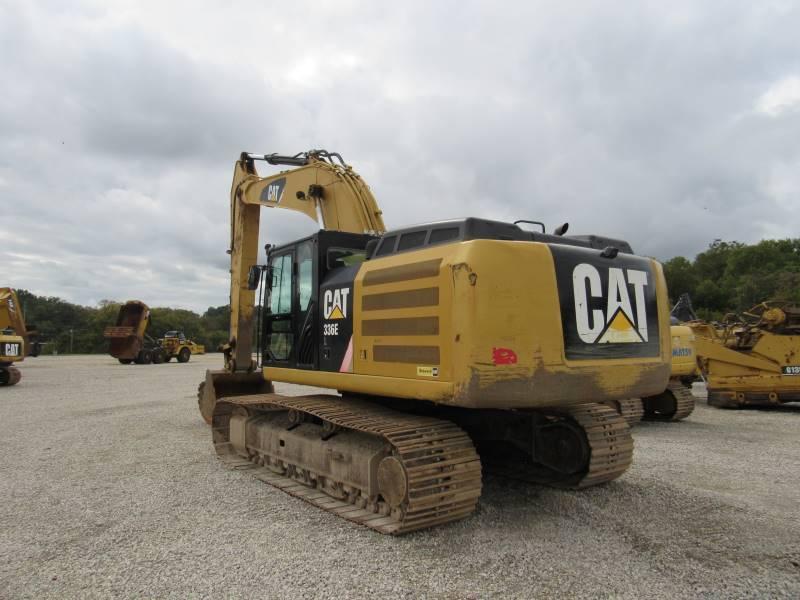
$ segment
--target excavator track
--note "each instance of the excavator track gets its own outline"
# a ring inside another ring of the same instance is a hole
[[[594,403],[561,408],[548,414],[553,421],[564,420],[570,421],[582,430],[586,455],[586,467],[574,473],[561,473],[540,469],[536,465],[524,464],[522,462],[487,465],[487,472],[511,479],[569,489],[580,489],[602,484],[618,478],[629,468],[633,458],[634,444],[629,425],[617,411],[604,404]]]
[[[555,485],[577,489],[598,485],[616,479],[628,469],[632,461],[634,445],[629,426],[621,416],[611,409],[601,404],[585,404],[566,408],[562,412],[583,428],[591,454],[588,470],[572,481],[554,482]]]
[[[644,416],[644,408],[642,400],[639,398],[630,398],[606,403],[610,407],[620,414],[631,427],[642,420]]]
[[[661,394],[644,400],[644,420],[655,421],[679,421],[686,418],[693,412],[695,405],[695,400],[689,388],[676,381],[670,381],[666,390]]]
[[[254,477],[327,511],[385,534],[398,535],[464,518],[474,511],[481,492],[481,463],[470,438],[457,426],[447,421],[401,413],[363,401],[333,396],[286,397],[274,393],[220,399],[215,409],[212,423],[215,449],[220,458],[231,468],[249,471]],[[262,447],[256,447],[247,440],[245,453],[231,439],[231,420],[243,412],[252,417],[268,419],[277,412],[285,412],[293,424],[287,430],[311,419],[321,421],[321,435],[313,449],[319,449],[340,430],[360,432],[381,440],[385,445],[385,455],[377,467],[377,480],[380,493],[372,495],[345,482],[333,479],[331,473],[313,472],[305,465],[292,463]]]
[[[11,386],[17,384],[21,379],[21,371],[14,367],[6,367],[5,369],[6,373],[2,377],[2,385]]]

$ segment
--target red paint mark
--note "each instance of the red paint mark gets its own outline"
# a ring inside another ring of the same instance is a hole
[[[493,348],[493,355],[492,360],[495,365],[506,364],[517,364],[517,357],[516,353],[512,350],[508,348]]]

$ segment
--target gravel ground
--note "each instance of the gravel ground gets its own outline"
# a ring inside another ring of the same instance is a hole
[[[220,355],[209,355],[183,365],[121,366],[107,356],[41,357],[22,362],[23,380],[17,387],[0,389],[0,597],[330,597],[434,597],[457,598],[557,596],[580,597],[800,597],[800,406],[768,411],[727,411],[700,406],[684,424],[641,424],[635,429],[636,453],[633,468],[617,482],[581,492],[562,491],[487,477],[477,513],[461,522],[399,538],[386,537],[336,518],[245,475],[225,469],[214,456],[207,428],[196,411],[195,390],[207,367],[218,367]],[[298,386],[283,386],[284,393],[298,393]]]

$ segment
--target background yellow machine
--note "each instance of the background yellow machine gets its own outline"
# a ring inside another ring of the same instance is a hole
[[[16,335],[11,329],[5,328],[0,329],[0,386],[14,385],[21,380],[21,371],[17,368],[12,366],[14,362],[18,362],[24,360],[24,339],[20,336]]]
[[[681,421],[694,411],[695,401],[690,388],[691,381],[699,376],[694,333],[690,327],[683,325],[672,325],[669,330],[672,343],[672,353],[670,378],[666,389],[659,394],[643,398],[630,398],[610,403],[610,406],[619,412],[631,426],[641,420],[656,421]]]
[[[697,320],[687,323],[695,335],[699,366],[706,380],[709,405],[721,407],[738,407],[750,405],[770,405],[800,401],[800,308],[786,303],[765,302],[740,315],[727,315],[720,327]]]
[[[20,304],[14,290],[8,287],[1,287],[0,292],[0,385],[14,385],[21,380],[21,371],[12,365],[16,362],[22,361],[27,353],[32,356],[37,356],[40,348],[37,332],[33,329],[27,328]]]
[[[160,364],[176,358],[178,362],[184,363],[189,361],[192,354],[205,354],[205,347],[186,338],[183,332],[175,330],[167,331],[162,338],[156,340],[147,334],[151,315],[149,307],[141,301],[133,300],[121,305],[115,324],[104,329],[104,336],[109,342],[109,353],[123,364]]]
[[[189,361],[192,355],[200,355],[205,353],[205,346],[197,343],[192,340],[188,339],[182,331],[174,330],[166,332],[163,337],[157,340],[157,345],[161,351],[165,362],[168,362],[174,358],[179,362],[184,363]]]
[[[333,152],[312,151],[292,156],[243,154],[236,165],[231,195],[231,336],[225,350],[225,371],[208,373],[199,395],[201,413],[211,422],[216,451],[226,462],[311,503],[380,532],[398,534],[462,518],[472,512],[480,496],[482,468],[541,483],[576,488],[603,483],[622,475],[632,460],[633,443],[628,426],[605,402],[660,394],[669,380],[671,349],[666,289],[660,264],[633,254],[628,243],[598,236],[565,236],[566,224],[551,235],[506,223],[473,218],[430,223],[386,233],[378,205],[363,180]],[[297,210],[320,222],[321,231],[281,247],[267,246],[267,264],[257,265],[260,207]],[[272,392],[272,380],[339,390],[340,395],[283,396]],[[257,175],[256,160],[296,168],[268,177]]]

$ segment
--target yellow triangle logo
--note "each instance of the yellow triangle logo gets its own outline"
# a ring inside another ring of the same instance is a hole
[[[605,330],[596,343],[639,343],[643,341],[640,335],[626,314],[619,308]]]
[[[327,319],[331,320],[340,319],[344,319],[344,316],[341,310],[338,306],[335,306],[331,312]]]

